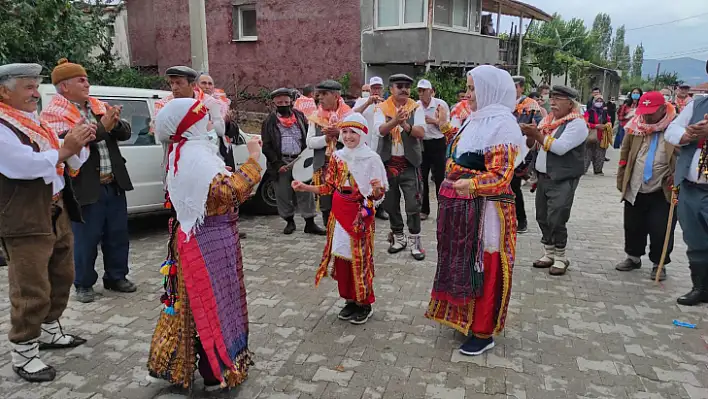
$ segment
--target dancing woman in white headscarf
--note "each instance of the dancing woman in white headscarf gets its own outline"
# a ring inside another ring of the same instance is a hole
[[[364,324],[372,314],[372,305],[375,300],[373,288],[374,268],[373,250],[374,240],[374,218],[376,206],[381,203],[388,186],[386,170],[380,156],[366,144],[369,133],[366,120],[359,112],[348,115],[339,126],[344,147],[334,153],[328,167],[324,184],[314,186],[295,181],[291,184],[295,191],[307,191],[321,195],[333,195],[332,215],[327,226],[327,241],[315,281],[317,286],[321,279],[329,274],[338,282],[339,294],[347,302],[338,316],[340,320],[347,320],[354,324]]]
[[[186,388],[192,388],[196,364],[208,390],[238,386],[246,377],[252,360],[248,347],[248,317],[241,250],[238,233],[238,206],[247,199],[260,178],[260,167],[257,161],[261,154],[259,140],[248,142],[249,160],[236,171],[231,172],[219,156],[216,138],[208,134],[208,110],[201,101],[190,99],[172,99],[156,117],[156,136],[159,141],[168,144],[167,169],[167,183],[168,197],[175,214],[170,222],[170,240],[167,259],[161,269],[164,279],[165,292],[160,299],[164,305],[153,336],[148,362],[149,376],[163,379]]]
[[[478,355],[494,347],[493,336],[501,332],[504,326],[510,295],[512,270],[514,261],[516,236],[515,201],[510,185],[516,166],[523,160],[528,149],[513,113],[516,101],[515,87],[512,78],[506,71],[490,66],[480,66],[469,72],[467,79],[467,95],[472,113],[460,130],[448,127],[444,129],[450,139],[445,180],[440,189],[437,235],[438,264],[430,302],[426,317],[456,329],[469,337],[459,350],[466,355]]]

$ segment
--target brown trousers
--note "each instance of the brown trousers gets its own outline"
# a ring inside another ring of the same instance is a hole
[[[44,236],[6,237],[1,239],[8,259],[8,273],[11,308],[11,328],[8,336],[11,343],[20,343],[38,338],[41,334],[41,323],[58,320],[66,308],[74,278],[73,249],[73,236],[67,212],[61,209],[61,202],[54,220],[54,234]]]

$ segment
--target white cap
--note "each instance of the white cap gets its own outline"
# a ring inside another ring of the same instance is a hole
[[[424,89],[432,89],[432,85],[431,82],[425,79],[422,79],[418,82],[417,87],[417,88]]]
[[[377,76],[375,76],[371,78],[369,84],[370,86],[379,85],[383,86],[384,83],[383,82],[382,78]]]

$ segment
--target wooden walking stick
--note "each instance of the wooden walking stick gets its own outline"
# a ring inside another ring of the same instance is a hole
[[[672,193],[670,207],[668,217],[668,221],[663,248],[660,260],[655,278],[655,282],[659,283],[661,272],[663,268],[668,249],[668,246],[672,232],[674,210],[678,202],[678,195],[679,189],[676,185],[672,189]]]

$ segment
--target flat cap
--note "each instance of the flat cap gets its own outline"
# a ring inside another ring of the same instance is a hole
[[[0,66],[0,80],[12,79],[13,78],[37,78],[41,77],[42,66],[38,64],[30,63],[14,63]]]
[[[167,69],[165,75],[168,76],[172,76],[185,77],[189,79],[195,79],[199,76],[198,72],[191,68],[184,66],[174,66]]]
[[[325,91],[340,91],[344,88],[342,86],[339,82],[332,80],[326,80],[321,82],[316,86],[316,90]]]
[[[524,76],[516,75],[514,76],[512,76],[513,82],[518,84],[525,85],[526,81],[526,79]]]
[[[567,86],[559,85],[552,86],[551,95],[555,95],[570,98],[568,99],[577,100],[579,96],[578,91],[574,89]]]
[[[293,94],[292,90],[287,88],[279,88],[270,93],[270,98],[273,99],[276,97],[283,96],[287,96],[292,98]]]
[[[389,84],[401,82],[406,83],[410,83],[411,85],[414,81],[414,79],[409,76],[405,74],[394,74],[389,77]]]

